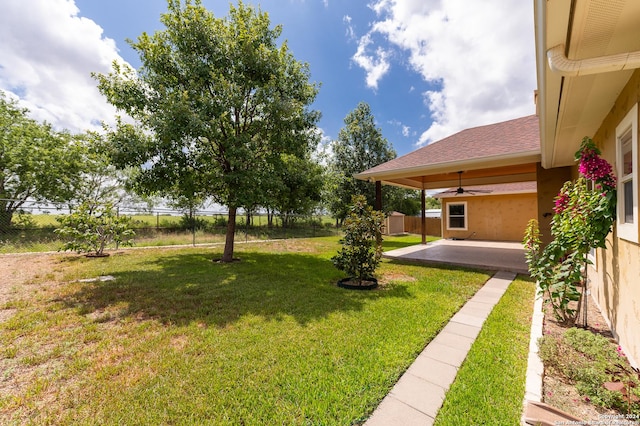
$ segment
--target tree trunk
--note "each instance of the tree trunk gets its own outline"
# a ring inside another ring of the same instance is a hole
[[[227,228],[226,235],[225,245],[223,255],[220,262],[233,262],[234,243],[236,224],[236,219],[237,207],[231,205],[229,208]]]
[[[267,213],[268,227],[270,230],[273,226],[273,216],[274,214],[271,209],[267,208]]]
[[[10,230],[13,213],[13,211],[8,210],[4,208],[1,203],[7,204],[3,201],[0,201],[0,234],[8,234]]]

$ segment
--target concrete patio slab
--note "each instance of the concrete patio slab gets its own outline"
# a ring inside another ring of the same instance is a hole
[[[434,264],[453,265],[523,273],[528,273],[522,244],[514,242],[501,242],[470,240],[446,240],[442,239],[423,245],[417,245],[389,251],[383,254],[387,258],[417,261]]]

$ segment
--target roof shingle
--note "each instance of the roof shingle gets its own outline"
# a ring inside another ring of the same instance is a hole
[[[498,123],[466,129],[439,141],[429,144],[410,153],[374,167],[362,173],[376,173],[467,160],[536,151],[540,151],[539,125],[537,115],[529,116]]]

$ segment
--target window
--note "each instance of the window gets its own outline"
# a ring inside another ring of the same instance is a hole
[[[616,129],[616,142],[618,190],[617,222],[618,237],[638,243],[638,167],[637,163],[638,129],[638,108],[636,103]]]
[[[591,248],[589,252],[587,253],[587,257],[588,259],[591,263],[592,268],[597,271],[597,249],[595,248]]]
[[[447,203],[447,229],[458,230],[467,230],[467,220],[466,216],[467,210],[467,202],[460,202],[456,203]]]

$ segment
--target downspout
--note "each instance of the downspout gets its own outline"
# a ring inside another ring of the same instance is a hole
[[[546,21],[547,7],[546,0],[536,0],[534,4],[534,12],[535,16],[534,21],[535,26],[536,50],[536,61],[538,90],[537,103],[537,113],[539,118],[541,155],[541,164],[546,167],[551,161],[551,155],[547,155],[546,149],[543,149],[546,145],[547,111],[546,103],[547,99],[546,89],[547,85],[545,60],[545,50],[547,45],[546,30]]]
[[[561,44],[548,50],[547,55],[548,63],[551,70],[565,76],[570,77],[597,74],[614,71],[628,70],[640,68],[640,51],[630,52],[593,58],[578,60],[572,60],[567,58],[565,54],[565,45]]]

